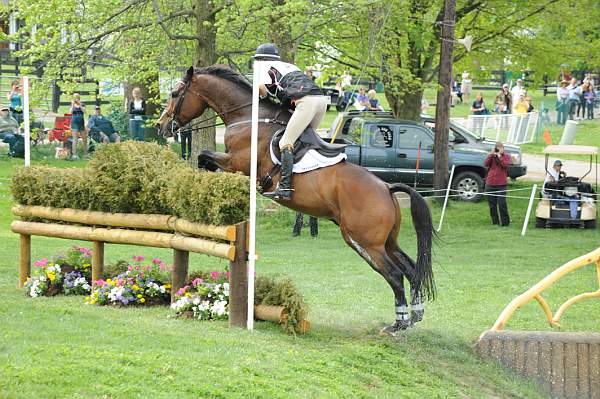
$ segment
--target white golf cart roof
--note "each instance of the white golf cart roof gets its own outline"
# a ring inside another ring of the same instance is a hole
[[[598,147],[594,146],[570,145],[550,145],[545,147],[543,151],[544,154],[556,154],[583,155],[598,155]]]

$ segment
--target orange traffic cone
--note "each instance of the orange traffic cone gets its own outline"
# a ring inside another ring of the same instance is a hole
[[[547,146],[552,144],[552,142],[549,130],[547,127],[543,132],[543,138]]]

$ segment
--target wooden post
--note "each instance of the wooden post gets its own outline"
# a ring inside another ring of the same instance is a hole
[[[245,328],[247,323],[248,311],[248,284],[247,259],[248,255],[247,238],[247,222],[241,222],[236,225],[235,258],[230,263],[230,290],[229,313],[229,326]]]
[[[103,278],[104,256],[104,242],[93,241],[92,262],[92,282]]]
[[[23,287],[27,279],[31,273],[31,236],[26,234],[20,234],[20,258],[19,281],[19,287]]]
[[[172,279],[171,298],[171,302],[174,302],[175,298],[175,293],[181,288],[185,285],[188,276],[189,256],[189,251],[174,250],[173,264]]]

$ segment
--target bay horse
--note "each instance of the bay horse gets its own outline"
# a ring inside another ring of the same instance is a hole
[[[294,174],[292,180],[294,192],[290,201],[280,202],[286,207],[314,216],[331,220],[338,225],[345,242],[361,256],[370,266],[384,278],[391,287],[395,296],[396,321],[382,330],[382,334],[394,335],[421,320],[424,314],[423,299],[434,299],[435,287],[432,265],[432,247],[433,229],[430,211],[425,201],[418,192],[403,184],[388,185],[363,167],[343,161],[335,165],[299,174]],[[250,167],[252,84],[241,75],[223,64],[198,69],[190,68],[172,92],[166,107],[156,124],[163,135],[169,136],[169,126],[181,127],[203,114],[207,107],[211,107],[226,125],[225,140],[226,153],[202,151],[198,158],[200,166],[212,171],[241,172],[249,176]],[[290,111],[268,100],[261,100],[259,110],[258,154],[257,177],[267,177],[274,169],[269,150],[271,138],[290,118]],[[418,253],[416,262],[398,247],[397,241],[401,220],[399,205],[394,196],[397,191],[410,194],[412,216],[417,238]],[[411,285],[411,311],[409,316],[404,286],[404,275]],[[262,190],[267,191],[278,181],[277,176],[273,176],[273,182],[263,178]]]

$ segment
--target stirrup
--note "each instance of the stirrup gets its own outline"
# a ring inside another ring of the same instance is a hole
[[[277,187],[275,191],[271,192],[266,192],[262,195],[268,198],[276,200],[290,200],[294,189],[282,189],[278,187]]]

